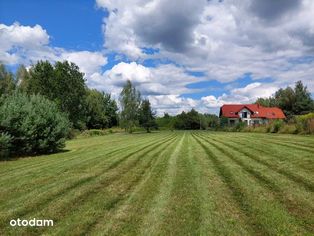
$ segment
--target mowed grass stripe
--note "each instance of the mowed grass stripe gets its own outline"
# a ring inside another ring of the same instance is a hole
[[[313,193],[314,189],[314,185],[311,180],[307,179],[304,177],[300,175],[294,173],[281,167],[282,166],[275,165],[271,162],[267,160],[260,157],[261,156],[260,154],[256,155],[240,146],[235,144],[232,144],[232,142],[224,142],[224,145],[232,149],[238,150],[241,153],[251,159],[257,162],[266,166],[270,169],[277,172],[278,173],[295,182],[301,185],[307,190]],[[214,140],[218,141],[217,139]]]
[[[298,166],[304,170],[313,171],[314,163],[313,157],[314,149],[310,152],[295,149],[294,147],[287,148],[283,148],[275,143],[271,143],[268,139],[267,141],[260,139],[257,146],[256,140],[252,139],[253,138],[247,139],[249,138],[241,136],[233,139],[224,138],[224,141],[230,141],[234,143],[238,143],[240,145],[244,145],[249,147],[257,151],[268,155],[273,158],[274,161],[280,161],[282,165],[282,161],[286,161],[284,164],[290,164],[293,168]],[[220,137],[215,135],[216,139]],[[306,165],[303,164],[306,163]]]
[[[191,231],[196,235],[200,235],[200,229],[201,215],[199,193],[195,179],[196,173],[195,167],[192,162],[192,153],[189,149],[191,138],[189,133],[184,135],[181,151],[176,161],[176,173],[173,180],[172,190],[166,205],[161,224],[160,223],[159,232],[154,232],[158,235],[183,235],[184,232]]]
[[[185,136],[185,132],[182,136],[181,132],[180,140],[178,144],[170,156],[166,168],[167,168],[159,191],[156,195],[153,200],[152,206],[148,214],[146,215],[140,231],[142,235],[154,235],[158,234],[161,225],[165,214],[166,208],[165,208],[168,202],[173,188],[174,182],[175,177],[177,169],[177,160],[181,152],[182,147]]]
[[[106,235],[118,235],[131,234],[138,235],[139,233],[140,226],[146,214],[150,208],[154,196],[157,192],[159,188],[167,165],[167,161],[179,140],[180,139],[176,138],[160,151],[154,155],[154,163],[148,168],[144,178],[138,183],[128,197],[115,208],[107,212],[102,218],[97,220],[90,233],[95,234],[98,232],[102,232]]]
[[[147,144],[151,144],[151,139],[149,142],[145,142],[142,144],[137,146],[130,149],[127,156],[125,157],[122,156],[120,159],[116,156],[121,154],[117,153],[110,158],[97,159],[97,162],[90,162],[90,167],[85,169],[78,170],[73,168],[70,176],[68,172],[57,176],[53,176],[47,184],[42,184],[43,187],[39,188],[34,188],[34,191],[36,191],[37,198],[39,198],[41,194],[46,194],[46,192],[50,193],[56,191],[59,195],[58,191],[54,187],[61,189],[62,192],[65,192],[75,188],[80,185],[93,179],[94,177],[102,173],[103,171],[102,165],[109,165],[109,168],[115,167],[108,164],[113,160],[115,160],[114,165],[118,164],[121,162],[118,160],[122,160],[122,161],[130,155],[138,152],[140,147],[144,147],[145,148]],[[26,195],[33,194],[32,192],[28,190],[30,188],[27,186],[23,186],[24,188],[17,191],[13,192],[17,195],[21,194],[20,195],[21,201],[23,206],[25,200],[27,203],[28,196]],[[20,200],[11,194],[10,195],[11,191],[7,191],[9,194],[11,199],[13,198],[16,208],[16,200]],[[1,207],[7,206],[11,208],[10,201],[6,202],[3,202],[4,206]],[[36,181],[28,182],[34,185],[38,182],[36,177],[35,180]],[[98,174],[95,170],[95,168],[100,169]],[[60,184],[60,180],[64,181],[64,185]],[[67,177],[68,176],[73,179],[63,178],[63,176]],[[4,195],[5,190],[0,195]],[[171,136],[166,136],[163,138],[167,138]],[[27,192],[25,194],[23,191],[23,189]],[[54,179],[56,181],[50,181]],[[156,140],[152,141],[155,142]]]
[[[288,192],[283,190],[281,186],[275,182],[275,180],[280,183],[280,180],[277,178],[270,178],[264,174],[268,172],[267,169],[263,169],[263,172],[257,170],[258,166],[258,163],[255,164],[250,162],[247,158],[241,158],[241,154],[232,152],[230,148],[226,148],[221,142],[220,144],[216,142],[211,140],[210,136],[205,140],[238,165],[255,179],[258,184],[265,188],[269,190],[272,195],[270,198],[274,198],[283,205],[292,216],[296,218],[295,222],[301,226],[314,233],[314,209],[309,202],[305,201],[295,194],[291,193],[289,198],[287,198]]]
[[[140,155],[133,161],[132,165],[125,166],[121,169],[117,169],[115,174],[114,172],[112,176],[119,177],[114,179],[109,178],[98,183],[97,189],[95,186],[90,186],[93,188],[92,195],[91,193],[75,201],[75,204],[80,203],[75,209],[61,218],[59,223],[64,226],[61,231],[57,231],[53,230],[52,234],[57,235],[64,234],[66,230],[75,233],[76,231],[83,233],[91,230],[100,218],[101,220],[106,213],[106,212],[115,208],[128,197],[135,187],[146,174],[149,167],[153,164],[156,159],[154,158],[162,149],[167,147],[174,139],[171,139],[158,144],[152,145],[150,149]],[[77,219],[79,223],[68,225],[73,219]]]
[[[303,181],[307,181],[310,185],[314,183],[313,172],[314,157],[306,149],[311,149],[313,137],[286,135],[272,135],[266,134],[188,131],[184,132],[162,132],[150,134],[114,135],[74,140],[67,142],[67,152],[46,156],[21,159],[0,163],[0,235],[180,235],[314,235],[314,197],[311,188],[305,187]],[[55,227],[9,227],[9,219],[34,219],[54,219]],[[290,148],[276,144],[281,141]],[[293,147],[303,143],[302,149]]]
[[[257,186],[255,181],[250,178],[247,174],[242,171],[235,165],[226,160],[226,157],[214,147],[209,145],[207,141],[200,137],[195,137],[198,142],[202,145],[209,155],[210,159],[215,163],[218,173],[219,171],[221,177],[230,189],[234,198],[237,202],[242,211],[244,211],[248,217],[248,222],[254,230],[254,234],[258,234],[267,235],[272,234],[276,235],[288,232],[291,234],[296,234],[303,233],[303,229],[292,223],[293,221],[290,215],[286,213],[284,209],[278,203],[267,198],[267,193],[264,189]]]
[[[30,173],[37,169],[41,169],[44,165],[48,171],[51,166],[54,166],[58,163],[62,163],[66,167],[67,162],[72,163],[72,161],[79,158],[82,153],[87,154],[92,157],[86,160],[93,159],[93,153],[101,151],[98,149],[103,149],[105,153],[114,150],[118,150],[123,147],[127,148],[131,145],[138,145],[139,141],[141,143],[149,141],[153,137],[145,137],[135,138],[131,136],[124,136],[132,139],[127,142],[123,142],[116,146],[112,144],[108,147],[103,144],[110,142],[108,140],[104,140],[105,142],[101,144],[88,146],[82,150],[81,148],[71,152],[71,156],[67,151],[61,153],[48,155],[43,157],[24,157],[19,160],[20,165],[16,168],[10,168],[10,166],[15,161],[8,161],[0,162],[0,167],[1,173],[0,175],[1,181],[6,179],[2,176],[6,176],[11,178],[13,174],[20,173],[18,174],[25,173]],[[85,141],[93,143],[95,138],[96,140],[100,137],[93,137]],[[157,139],[159,135],[164,136],[160,134],[155,134],[151,136],[156,136]],[[7,171],[2,171],[3,168],[8,169]],[[22,169],[22,172],[18,171]]]
[[[34,199],[29,199],[28,198],[29,202],[21,202],[19,208],[18,204],[13,211],[9,211],[10,215],[5,215],[1,214],[1,219],[7,219],[11,217],[16,216],[22,217],[30,213],[35,209],[40,209],[40,206],[44,207],[49,203],[55,201],[59,197],[65,194],[67,194],[72,190],[77,190],[77,188],[83,185],[90,185],[91,181],[97,181],[97,178],[103,175],[108,171],[115,168],[121,163],[130,157],[143,151],[148,148],[152,149],[151,145],[157,142],[154,141],[143,147],[139,146],[137,150],[130,153],[119,158],[118,158],[108,165],[108,166],[97,173],[92,173],[92,175],[83,179],[79,179],[79,180],[65,187],[62,183],[58,182],[62,187],[55,192],[48,192],[48,194],[43,193],[43,197],[38,196]],[[158,143],[153,146],[154,148],[166,140],[160,139]],[[1,220],[1,222],[5,224],[5,220]],[[170,138],[165,141],[168,141],[172,138]]]
[[[238,203],[234,199],[230,190],[221,177],[215,166],[204,149],[199,142],[197,142],[195,138],[193,138],[190,145],[192,150],[195,169],[197,170],[195,179],[196,179],[199,192],[201,214],[200,229],[200,235],[252,235],[254,231],[247,222],[248,220],[246,214],[238,207]]]
[[[64,175],[67,175],[67,172],[71,172],[75,171],[81,174],[84,169],[89,166],[95,166],[105,162],[111,161],[116,156],[121,154],[128,150],[137,150],[139,146],[144,146],[156,140],[154,137],[143,142],[139,145],[138,143],[131,144],[127,146],[121,144],[121,150],[118,146],[112,149],[108,152],[103,150],[103,148],[96,149],[93,153],[88,152],[82,153],[69,163],[68,164],[68,160],[57,162],[51,167],[47,166],[34,170],[29,170],[29,175],[33,178],[40,184],[47,179],[49,179],[58,172],[58,175],[52,177],[59,178]],[[26,187],[24,182],[26,182],[26,185],[28,180],[27,175],[22,175],[25,177],[21,180],[15,173],[14,177],[18,178],[20,181],[14,181],[9,189],[4,189],[4,191],[0,193],[0,195],[7,191],[11,192],[11,188],[19,189],[22,186]],[[8,177],[11,181],[15,179],[12,177]],[[6,181],[2,181],[2,185],[6,183]],[[162,138],[167,138],[170,134]],[[32,182],[31,184],[37,184],[33,182]]]

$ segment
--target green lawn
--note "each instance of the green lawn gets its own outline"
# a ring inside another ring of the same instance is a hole
[[[118,134],[68,141],[65,152],[52,155],[20,159],[6,162],[0,162],[0,235],[35,235],[39,234],[54,235],[178,235],[314,235],[314,137],[268,134],[207,132],[164,132],[148,134]],[[54,227],[10,227],[9,220],[18,218],[23,219],[54,219]]]

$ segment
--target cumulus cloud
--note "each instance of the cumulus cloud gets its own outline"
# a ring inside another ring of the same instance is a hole
[[[195,91],[187,88],[186,85],[199,81],[201,79],[187,74],[183,68],[171,64],[165,65],[160,65],[156,67],[146,67],[135,62],[128,63],[122,62],[113,67],[112,69],[106,71],[102,74],[93,74],[88,82],[90,86],[109,92],[113,93],[113,95],[117,97],[126,81],[130,80],[144,96],[155,95],[155,96],[162,95],[171,95],[178,96],[184,93],[191,93]]]
[[[159,114],[166,112],[173,114],[194,108],[204,112],[215,112],[223,103],[253,103],[257,97],[268,97],[278,88],[293,85],[296,80],[302,80],[314,94],[314,20],[314,1],[310,0],[204,0],[148,0],[96,0],[97,6],[108,11],[102,25],[105,52],[113,52],[128,62],[120,62],[107,71],[102,71],[102,67],[108,62],[103,52],[75,51],[50,46],[49,41],[50,36],[40,25],[26,26],[17,24],[9,25],[0,24],[0,61],[6,64],[31,64],[40,59],[53,61],[60,60],[68,60],[77,64],[86,75],[88,86],[112,93],[116,99],[125,81],[130,79],[144,96],[148,97]],[[189,84],[205,80],[209,81],[216,80],[226,85],[226,91],[219,96],[213,96],[208,90],[208,95],[198,99],[188,98],[189,94],[195,93],[200,90],[187,88]],[[153,67],[145,67],[142,62],[146,59],[171,62],[173,64],[159,64]],[[250,74],[253,81],[244,86],[234,85],[246,74]],[[205,76],[195,77],[186,71],[201,71]],[[147,53],[147,48],[154,48],[154,53]],[[265,78],[270,79],[272,83],[266,82]]]
[[[101,52],[81,51],[69,51],[63,48],[51,47],[49,44],[50,37],[45,29],[43,29],[40,25],[30,26],[23,26],[18,23],[14,23],[13,25],[0,24],[0,62],[8,65],[23,64],[27,66],[35,63],[39,60],[47,60],[53,62],[59,60],[67,60],[76,63],[84,73],[88,76],[96,72],[100,71],[100,68],[107,63],[107,59]]]
[[[61,55],[61,60],[67,60],[72,62],[78,65],[80,68],[88,77],[94,73],[100,71],[102,66],[106,64],[107,64],[107,59],[103,54],[99,52],[82,51],[79,51],[75,52],[63,52]]]
[[[205,72],[209,80],[217,80],[223,82],[235,81],[245,73],[251,73],[254,79],[270,77],[282,82],[285,78],[281,77],[283,70],[291,71],[294,64],[290,62],[290,58],[301,58],[305,56],[313,55],[314,49],[314,2],[310,0],[280,0],[276,1],[240,0],[185,1],[179,0],[167,1],[161,0],[141,1],[143,0],[119,1],[97,0],[98,7],[106,8],[109,12],[109,17],[104,19],[105,47],[110,50],[116,50],[127,55],[132,59],[151,57],[140,50],[144,47],[151,47],[161,49],[153,58],[168,58],[193,70],[200,70]],[[305,83],[309,82],[307,77],[300,77]]]

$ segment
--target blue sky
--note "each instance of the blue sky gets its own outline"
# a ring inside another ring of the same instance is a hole
[[[262,3],[250,0],[237,1],[199,0],[148,1],[134,0],[125,1],[119,0],[73,0],[37,1],[5,0],[0,2],[0,61],[13,70],[20,64],[31,65],[42,59],[53,62],[59,60],[70,60],[77,64],[86,75],[88,86],[111,93],[117,98],[124,82],[130,78],[144,96],[148,97],[159,114],[166,112],[173,114],[194,108],[204,112],[217,112],[221,105],[227,103],[247,103],[254,102],[256,98],[269,96],[280,87],[291,86],[298,80],[302,80],[313,94],[314,90],[313,74],[314,62],[314,26],[313,21],[314,3],[308,0],[292,1],[274,5],[271,0],[266,0]]]

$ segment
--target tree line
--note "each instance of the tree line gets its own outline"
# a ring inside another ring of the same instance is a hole
[[[303,85],[302,81],[296,81],[294,89],[289,86],[285,88],[281,88],[277,91],[276,91],[274,95],[267,98],[258,98],[255,104],[259,104],[263,106],[270,107],[278,107],[282,109],[288,119],[290,119],[297,115],[302,115],[307,114],[314,111],[314,102],[309,91],[308,92],[307,86]]]
[[[219,117],[217,115],[211,114],[203,114],[198,112],[194,109],[189,110],[188,112],[182,111],[180,114],[171,116],[167,113],[165,113],[163,117],[158,117],[157,119],[157,123],[160,128],[174,130],[174,129],[181,130],[196,130],[203,129],[201,130],[210,129],[215,129],[219,127],[220,123]]]
[[[110,94],[87,87],[84,75],[80,70],[78,66],[67,61],[59,62],[52,64],[48,61],[39,61],[27,70],[22,64],[14,74],[5,69],[5,65],[0,65],[0,156],[17,155],[29,155],[54,152],[64,147],[66,138],[71,138],[71,130],[100,129],[110,128],[119,125],[127,131],[131,133],[139,126],[143,128],[149,133],[152,129],[157,129],[156,116],[148,99],[142,99],[139,91],[132,85],[131,81],[127,81],[123,88],[119,98],[120,106],[120,113],[117,104]]]
[[[22,64],[17,70],[15,74],[8,71],[4,65],[0,65],[0,155],[29,155],[33,154],[54,152],[63,147],[66,138],[68,138],[71,130],[76,129],[80,130],[89,129],[102,129],[117,126],[118,122],[118,106],[115,100],[111,98],[111,95],[94,89],[89,89],[84,78],[84,74],[80,71],[78,66],[73,63],[66,61],[53,64],[47,61],[39,61],[28,70]]]

